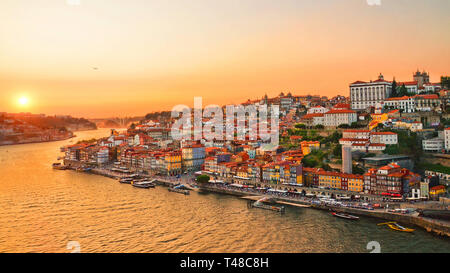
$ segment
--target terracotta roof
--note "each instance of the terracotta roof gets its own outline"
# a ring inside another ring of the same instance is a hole
[[[325,115],[322,113],[310,113],[312,114],[307,114],[302,117],[302,119],[310,119],[316,117],[322,117]]]
[[[335,110],[331,110],[325,113],[325,115],[330,114],[356,114],[356,112],[352,110],[337,110],[333,109]]]
[[[385,100],[388,101],[392,101],[403,100],[407,100],[412,98],[414,97],[404,96],[402,97],[392,97]]]
[[[349,129],[347,130],[342,131],[345,133],[370,133],[370,130],[365,130],[351,129]]]
[[[373,132],[370,134],[375,135],[397,135],[396,133],[392,132]]]
[[[437,94],[427,94],[423,95],[416,95],[413,97],[419,97],[423,99],[437,99],[439,98]]]

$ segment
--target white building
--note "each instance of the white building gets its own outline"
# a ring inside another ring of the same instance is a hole
[[[372,106],[375,107],[377,103],[381,103],[390,97],[392,89],[392,83],[388,81],[385,81],[383,75],[380,74],[378,80],[374,81],[367,82],[359,81],[350,84],[350,92],[351,108],[355,110],[362,110]]]
[[[324,114],[324,126],[331,127],[336,127],[342,124],[345,124],[350,125],[354,122],[357,122],[357,114],[355,111],[349,110],[330,110]]]
[[[397,87],[402,87],[404,85],[407,90],[407,92],[411,93],[418,94],[419,90],[418,81],[412,81],[408,82],[399,82],[397,83]]]
[[[316,106],[309,108],[307,112],[309,114],[316,114],[320,113],[323,114],[329,111],[329,109],[322,106]]]
[[[439,83],[427,83],[423,85],[425,92],[437,92],[441,90],[442,88],[441,89],[441,84]]]
[[[307,114],[302,117],[301,120],[304,124],[309,126],[324,125],[324,114],[318,113],[310,113],[312,114]]]
[[[109,149],[105,147],[104,147],[100,149],[97,154],[97,163],[99,164],[103,164],[108,163],[109,159]]]
[[[450,151],[450,127],[444,130],[444,134],[445,148],[446,151]]]
[[[343,138],[358,138],[367,139],[367,141],[370,137],[370,131],[368,130],[353,129],[343,130]]]
[[[393,145],[398,144],[398,136],[396,133],[392,132],[372,132],[370,135],[370,142],[373,143],[379,143],[387,145]]]
[[[423,149],[424,151],[433,152],[441,152],[444,148],[444,140],[441,138],[434,138],[430,139],[424,140],[422,142]]]
[[[384,106],[392,110],[397,109],[401,110],[404,113],[410,113],[415,112],[416,106],[414,97],[404,96],[402,97],[395,97],[389,98],[384,101]]]

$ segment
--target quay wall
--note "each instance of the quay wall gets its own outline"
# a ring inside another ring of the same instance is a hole
[[[340,208],[313,204],[292,199],[274,196],[269,196],[275,200],[279,200],[306,205],[311,205],[312,208],[324,210],[328,210],[332,209],[338,211],[361,216],[376,218],[403,223],[403,224],[414,225],[422,228],[429,232],[434,233],[438,235],[450,237],[450,226],[448,222],[410,215],[398,214],[382,211],[376,211],[352,208],[338,207]],[[232,195],[240,197],[244,196],[255,195],[263,196],[264,195],[250,192],[241,192],[210,187],[200,187],[201,190]]]

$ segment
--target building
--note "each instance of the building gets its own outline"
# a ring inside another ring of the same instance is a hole
[[[440,110],[441,106],[442,106],[442,102],[437,94],[424,94],[422,95],[418,95],[414,96],[415,102],[416,111],[429,111]]]
[[[350,146],[342,146],[342,173],[351,174],[352,172],[352,147]]]
[[[304,156],[305,156],[312,152],[311,151],[320,149],[320,142],[318,141],[303,141],[299,144],[301,144],[301,149]]]
[[[370,135],[370,142],[372,143],[376,143],[388,145],[394,145],[398,144],[398,137],[397,133],[391,132],[371,132]]]
[[[413,75],[413,78],[415,82],[416,80],[419,89],[421,89],[425,86],[423,85],[430,83],[429,78],[429,74],[426,72],[425,71],[421,73],[418,69]]]
[[[444,139],[438,137],[430,139],[422,140],[422,147],[424,151],[431,152],[441,152],[445,147],[444,143]]]
[[[304,115],[301,119],[302,123],[303,123],[308,126],[324,125],[324,114],[322,113],[312,113]]]
[[[201,170],[202,165],[204,164],[205,154],[205,148],[203,145],[199,144],[195,144],[191,145],[183,146],[182,151],[182,157],[183,167],[184,171],[189,172],[193,172]]]
[[[329,127],[336,127],[343,124],[351,125],[353,122],[357,122],[357,114],[355,111],[349,110],[330,110],[324,114],[324,126]]]
[[[360,193],[363,192],[364,188],[364,178],[362,175],[346,174],[341,174],[341,190],[345,190],[347,191]]]
[[[370,107],[374,107],[378,104],[380,104],[390,97],[392,90],[392,83],[385,80],[381,73],[376,81],[365,82],[363,81],[357,81],[351,84],[350,85],[350,92],[351,108],[355,110],[362,110],[366,109]]]
[[[396,133],[390,132],[372,132],[368,130],[344,130],[343,134],[343,138],[339,140],[340,145],[350,146],[354,150],[365,152],[373,152],[382,151],[386,149],[386,145],[394,145],[398,143],[398,137]]]
[[[406,96],[402,96],[404,97],[395,97],[389,98],[384,101],[384,107],[385,107],[392,110],[398,109],[402,111],[404,113],[410,113],[415,112],[416,108],[415,104],[416,100],[412,97]]]
[[[419,91],[418,81],[412,81],[408,82],[397,82],[397,87],[405,86],[406,89],[408,93],[412,93],[417,94]]]
[[[449,127],[444,130],[444,139],[445,145],[445,149],[448,153],[450,150],[450,127]]]
[[[102,147],[97,153],[97,162],[100,166],[101,165],[105,164],[109,162],[109,149],[106,147]]]
[[[353,129],[343,130],[343,138],[354,138],[367,139],[367,141],[370,137],[370,131],[368,130]]]
[[[315,106],[308,109],[307,113],[310,114],[323,114],[329,111],[329,109],[319,105],[317,106]]]
[[[395,163],[391,163],[378,169],[370,169],[364,176],[364,193],[381,196],[385,199],[401,199],[409,195],[410,192],[413,187],[419,187],[420,179],[419,175],[415,174]]]

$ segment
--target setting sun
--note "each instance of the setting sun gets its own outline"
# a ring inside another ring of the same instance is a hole
[[[21,106],[25,106],[29,104],[29,99],[26,97],[20,97],[18,101]]]

